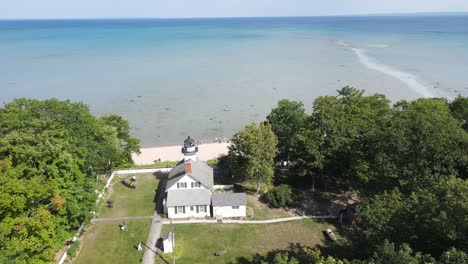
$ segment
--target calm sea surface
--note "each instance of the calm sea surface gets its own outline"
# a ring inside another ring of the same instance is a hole
[[[262,120],[280,98],[302,100],[310,112],[314,98],[323,95],[334,95],[341,86],[350,85],[365,89],[370,93],[384,93],[393,101],[420,97],[441,96],[452,98],[459,94],[468,96],[468,15],[422,16],[272,18],[200,19],[103,20],[0,21],[0,103],[7,102],[17,97],[69,99],[86,103],[96,115],[115,113],[129,119],[135,136],[141,138],[143,146],[177,144],[188,135],[207,141],[230,136],[250,122]]]

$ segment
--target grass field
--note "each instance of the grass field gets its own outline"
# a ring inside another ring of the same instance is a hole
[[[260,201],[259,201],[257,197],[251,194],[247,195],[247,207],[253,208],[254,216],[251,220],[262,220],[287,217],[293,216],[292,215],[282,209],[271,208],[266,204]]]
[[[174,225],[175,231],[176,259],[178,264],[207,263],[237,263],[238,257],[252,258],[256,253],[263,254],[276,249],[282,249],[286,250],[292,244],[298,243],[305,246],[313,247],[319,245],[325,246],[326,239],[322,231],[328,228],[334,229],[332,225],[325,223],[321,223],[308,219],[302,220],[271,224],[204,224]],[[229,251],[227,254],[217,257],[212,254],[223,250]],[[169,225],[164,225],[162,235],[169,230]],[[344,238],[339,237],[339,243],[345,242]],[[164,262],[156,258],[156,263],[162,263]],[[165,258],[170,261],[170,255],[166,255]]]
[[[114,221],[98,222],[85,234],[81,250],[74,264],[104,263],[121,264],[141,263],[139,262],[143,255],[143,252],[138,252],[135,247],[139,241],[145,242],[147,238],[151,223],[151,220],[128,220],[128,231],[122,231],[118,228],[121,221]]]
[[[134,216],[150,216],[154,214],[155,208],[155,204],[154,200],[157,187],[159,182],[152,173],[147,174],[136,174],[136,189],[129,188],[122,184],[120,180],[126,177],[130,179],[131,175],[119,175],[120,178],[115,182],[109,191],[110,196],[103,200],[103,204],[98,210],[98,216],[101,217]],[[106,201],[110,199],[113,200],[114,204],[113,208],[106,207]]]

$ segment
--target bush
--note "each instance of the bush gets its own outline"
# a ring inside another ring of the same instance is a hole
[[[265,198],[269,205],[272,207],[276,208],[288,206],[294,204],[296,198],[292,188],[289,185],[283,184],[272,189],[268,192],[266,193]]]
[[[259,192],[261,195],[265,195],[268,191],[268,190],[267,186],[264,185],[263,187],[262,185],[259,191]]]
[[[80,241],[78,240],[77,240],[71,244],[67,251],[67,254],[73,258],[74,257],[75,257],[80,245]]]
[[[217,166],[219,162],[219,160],[217,159],[211,159],[210,161],[209,159],[206,163],[210,166]]]

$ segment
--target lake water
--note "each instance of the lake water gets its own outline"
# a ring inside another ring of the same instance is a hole
[[[7,102],[17,97],[69,99],[86,103],[96,115],[115,113],[129,119],[134,135],[142,139],[142,146],[178,145],[187,135],[207,141],[230,136],[250,122],[262,120],[281,97],[303,101],[310,112],[314,98],[323,95],[336,95],[336,90],[346,85],[352,85],[372,93],[385,93],[392,101],[422,97],[441,96],[453,98],[458,94],[468,95],[468,15],[433,15],[429,16],[404,16],[272,18],[177,19],[0,21],[0,102]]]

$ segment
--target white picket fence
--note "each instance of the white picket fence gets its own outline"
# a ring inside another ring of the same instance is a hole
[[[101,192],[100,192],[96,201],[96,204],[98,204],[100,200],[111,183],[115,175],[132,174],[152,173],[159,172],[168,172],[173,168],[153,168],[151,169],[130,169],[114,171],[109,178]]]
[[[163,172],[168,172],[173,168],[153,168],[151,169],[131,169],[114,171],[110,176],[106,184],[101,191],[98,196],[95,203],[98,204],[105,193],[107,189],[112,182],[113,179],[115,175],[136,174],[148,173]],[[63,264],[67,257],[67,252],[71,245],[68,245],[67,248],[58,263],[59,264]],[[82,223],[80,227],[75,235],[72,240],[73,242],[77,240],[81,231],[83,228],[85,223]],[[90,212],[93,213],[95,212]]]

